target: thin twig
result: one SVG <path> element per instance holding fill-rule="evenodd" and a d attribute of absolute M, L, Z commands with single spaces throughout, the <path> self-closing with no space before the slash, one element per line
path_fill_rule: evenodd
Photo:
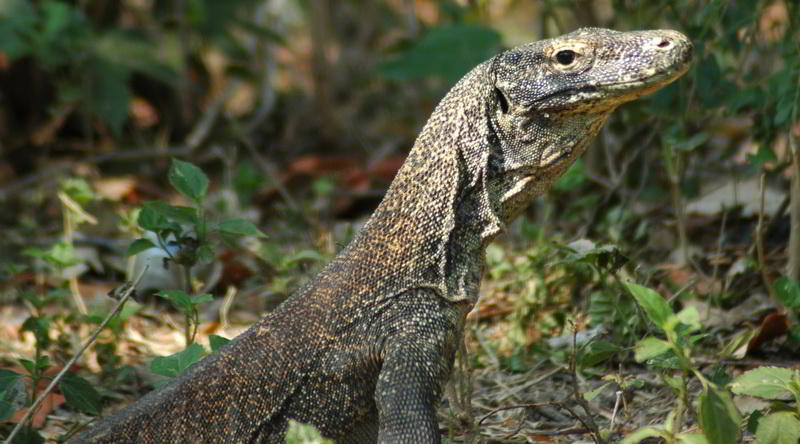
<path fill-rule="evenodd" d="M 479 426 L 487 419 L 497 413 L 503 411 L 522 408 L 528 408 L 548 406 L 561 407 L 562 403 L 554 401 L 549 401 L 545 402 L 531 403 L 517 404 L 515 405 L 496 408 L 492 410 L 481 418 L 478 423 Z"/>
<path fill-rule="evenodd" d="M 768 275 L 763 243 L 763 233 L 765 205 L 765 178 L 766 174 L 763 171 L 760 177 L 760 208 L 755 236 L 757 258 L 759 265 L 760 272 L 763 282 L 767 289 L 768 294 L 771 300 L 779 306 L 783 306 L 777 299 L 773 289 Z"/>
<path fill-rule="evenodd" d="M 262 156 L 258 151 L 249 137 L 240 126 L 236 120 L 231 118 L 230 121 L 233 132 L 238 141 L 242 143 L 257 165 L 265 174 L 275 188 L 292 211 L 300 213 L 299 207 L 281 180 L 274 165 Z"/>
<path fill-rule="evenodd" d="M 4 442 L 4 444 L 10 444 L 15 435 L 21 430 L 23 426 L 30 418 L 38 408 L 48 394 L 52 391 L 55 386 L 72 366 L 82 355 L 89 346 L 94 343 L 99 334 L 103 330 L 113 317 L 117 315 L 121 310 L 124 304 L 132 294 L 149 267 L 146 265 L 130 286 L 126 289 L 114 308 L 101 323 L 95 331 L 74 356 L 67 362 L 59 373 L 55 376 L 47 387 L 38 397 L 23 417 L 14 428 Z"/>
<path fill-rule="evenodd" d="M 598 427 L 591 416 L 591 410 L 587 402 L 580 392 L 577 377 L 577 326 L 573 325 L 573 335 L 572 354 L 570 362 L 570 370 L 571 384 L 573 392 L 573 396 L 577 404 L 581 406 L 586 416 L 585 420 L 579 416 L 564 404 L 563 407 L 572 413 L 583 425 L 589 429 L 594 441 L 599 444 L 603 444 L 607 441 L 600 436 Z"/>

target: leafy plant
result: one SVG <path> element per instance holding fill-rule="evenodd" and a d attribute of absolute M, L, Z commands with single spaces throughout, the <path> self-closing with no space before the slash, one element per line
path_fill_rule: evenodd
<path fill-rule="evenodd" d="M 209 180 L 202 170 L 188 162 L 173 159 L 168 175 L 170 184 L 191 202 L 192 206 L 177 206 L 158 201 L 153 201 L 145 203 L 137 219 L 139 227 L 155 234 L 156 243 L 145 237 L 134 240 L 128 248 L 128 255 L 134 255 L 153 248 L 160 248 L 167 256 L 168 260 L 180 266 L 183 271 L 185 290 L 161 291 L 158 295 L 170 301 L 185 317 L 185 336 L 187 344 L 192 344 L 196 333 L 198 318 L 197 305 L 212 300 L 212 296 L 208 294 L 191 296 L 191 268 L 200 263 L 213 262 L 216 240 L 231 241 L 238 236 L 251 236 L 262 238 L 267 237 L 250 222 L 242 219 L 228 219 L 215 223 L 208 220 L 205 213 L 204 202 L 208 190 Z"/>
<path fill-rule="evenodd" d="M 202 346 L 194 343 L 199 321 L 197 306 L 214 298 L 209 294 L 191 295 L 191 269 L 195 265 L 212 261 L 217 240 L 228 242 L 241 236 L 267 237 L 250 222 L 242 219 L 228 219 L 213 223 L 205 215 L 204 202 L 209 188 L 209 180 L 202 170 L 189 162 L 173 159 L 168 175 L 169 183 L 191 202 L 192 206 L 176 206 L 157 201 L 145 203 L 137 219 L 140 227 L 155 234 L 156 243 L 147 238 L 139 238 L 132 242 L 128 249 L 128 255 L 134 255 L 153 248 L 160 248 L 167 256 L 168 260 L 180 266 L 183 271 L 185 290 L 161 290 L 157 295 L 168 300 L 183 314 L 185 321 L 184 335 L 186 340 L 187 348 L 179 353 L 154 359 L 150 365 L 153 373 L 169 377 L 177 376 L 203 357 L 206 353 Z M 221 346 L 221 341 L 215 338 L 211 348 Z"/>
<path fill-rule="evenodd" d="M 661 427 L 644 427 L 627 436 L 623 443 L 637 443 L 646 437 L 657 437 L 664 439 L 667 443 L 718 444 L 738 442 L 741 416 L 734 404 L 729 393 L 707 378 L 692 361 L 691 356 L 693 346 L 699 338 L 701 327 L 696 309 L 692 307 L 681 310 L 678 314 L 674 313 L 668 303 L 655 290 L 627 281 L 625 286 L 649 319 L 665 335 L 665 339 L 650 337 L 643 339 L 636 344 L 635 355 L 636 362 L 643 362 L 662 370 L 661 378 L 673 391 L 676 397 L 676 405 L 670 413 Z M 690 374 L 702 382 L 703 390 L 698 397 L 696 405 L 696 413 L 702 433 L 683 431 L 683 424 L 686 413 L 690 405 L 688 386 Z"/>

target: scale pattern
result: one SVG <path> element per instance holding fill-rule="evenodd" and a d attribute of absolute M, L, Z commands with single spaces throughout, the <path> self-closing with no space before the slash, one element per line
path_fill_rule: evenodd
<path fill-rule="evenodd" d="M 589 28 L 510 49 L 477 66 L 452 88 L 434 111 L 379 207 L 354 240 L 309 284 L 235 340 L 162 389 L 150 393 L 114 417 L 102 421 L 73 442 L 111 443 L 218 442 L 282 442 L 289 419 L 316 425 L 324 435 L 340 442 L 440 443 L 435 411 L 445 381 L 450 375 L 465 316 L 477 299 L 486 246 L 533 198 L 546 190 L 581 154 L 617 106 L 668 84 L 687 71 L 692 55 L 692 44 L 681 33 L 666 30 L 623 32 Z"/>

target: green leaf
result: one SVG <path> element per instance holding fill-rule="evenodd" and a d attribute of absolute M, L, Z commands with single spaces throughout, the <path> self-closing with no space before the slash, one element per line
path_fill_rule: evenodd
<path fill-rule="evenodd" d="M 645 312 L 650 320 L 663 329 L 665 329 L 667 320 L 673 313 L 667 302 L 658 293 L 651 289 L 632 282 L 623 283 Z"/>
<path fill-rule="evenodd" d="M 681 444 L 709 444 L 709 442 L 703 434 L 697 433 L 681 433 L 677 435 L 677 442 Z"/>
<path fill-rule="evenodd" d="M 184 195 L 198 204 L 205 197 L 209 183 L 208 178 L 202 170 L 193 164 L 177 159 L 172 159 L 172 163 L 168 174 L 168 178 L 171 185 Z"/>
<path fill-rule="evenodd" d="M 777 298 L 788 308 L 795 310 L 800 309 L 800 283 L 787 276 L 781 276 L 773 285 Z"/>
<path fill-rule="evenodd" d="M 322 261 L 326 258 L 320 253 L 318 251 L 306 249 L 293 254 L 283 259 L 282 263 L 280 268 L 284 268 L 295 264 L 302 261 Z"/>
<path fill-rule="evenodd" d="M 140 238 L 132 242 L 128 248 L 126 254 L 127 256 L 131 256 L 152 248 L 158 248 L 153 242 L 148 239 Z"/>
<path fill-rule="evenodd" d="M 688 332 L 693 332 L 701 329 L 702 327 L 697 309 L 693 306 L 687 306 L 680 311 L 676 316 L 677 320 L 683 324 L 688 327 Z"/>
<path fill-rule="evenodd" d="M 46 441 L 39 433 L 28 425 L 25 425 L 15 437 L 14 444 L 42 444 Z"/>
<path fill-rule="evenodd" d="M 204 264 L 208 264 L 212 263 L 215 259 L 215 254 L 212 247 L 208 244 L 204 244 L 197 248 L 196 252 L 199 263 Z"/>
<path fill-rule="evenodd" d="M 241 219 L 230 219 L 221 222 L 217 225 L 216 229 L 224 233 L 243 236 L 253 236 L 263 238 L 268 237 L 262 232 L 251 222 Z"/>
<path fill-rule="evenodd" d="M 50 323 L 48 317 L 37 317 L 31 316 L 25 320 L 20 331 L 28 331 L 34 334 L 38 347 L 42 349 L 48 348 L 51 342 L 49 335 L 49 331 Z"/>
<path fill-rule="evenodd" d="M 94 192 L 89 184 L 83 178 L 68 178 L 63 181 L 60 188 L 71 198 L 77 203 L 81 205 L 85 205 L 90 202 L 98 199 L 98 197 Z"/>
<path fill-rule="evenodd" d="M 213 334 L 209 336 L 209 340 L 212 352 L 215 352 L 231 341 L 230 339 L 220 336 Z"/>
<path fill-rule="evenodd" d="M 653 337 L 649 337 L 637 342 L 635 346 L 635 360 L 638 362 L 644 362 L 671 350 L 672 346 L 669 342 Z"/>
<path fill-rule="evenodd" d="M 168 300 L 180 311 L 185 314 L 192 312 L 193 306 L 192 301 L 185 291 L 179 290 L 161 290 L 156 293 L 157 296 L 162 297 Z"/>
<path fill-rule="evenodd" d="M 596 388 L 588 392 L 584 392 L 582 396 L 585 400 L 590 402 L 606 389 L 613 383 L 609 382 L 604 384 L 603 384 Z"/>
<path fill-rule="evenodd" d="M 176 88 L 180 80 L 177 63 L 172 66 L 167 63 L 168 59 L 164 55 L 164 48 L 158 46 L 158 40 L 148 41 L 138 35 L 122 30 L 116 30 L 112 29 L 97 36 L 90 41 L 91 50 L 98 58 L 109 64 L 119 66 L 129 70 L 140 72 Z"/>
<path fill-rule="evenodd" d="M 143 204 L 142 211 L 146 210 L 151 211 L 169 220 L 182 224 L 188 224 L 195 225 L 198 221 L 198 216 L 197 209 L 191 207 L 171 205 L 160 201 L 148 201 Z M 164 227 L 163 226 L 154 229 L 143 227 L 154 232 Z"/>
<path fill-rule="evenodd" d="M 787 368 L 763 366 L 746 372 L 739 376 L 730 384 L 730 388 L 733 393 L 769 399 L 775 399 L 784 394 L 790 391 L 790 383 L 793 378 L 798 378 L 797 371 Z"/>
<path fill-rule="evenodd" d="M 87 63 L 86 73 L 88 90 L 85 94 L 87 98 L 89 111 L 98 119 L 107 123 L 115 135 L 119 135 L 128 118 L 129 103 L 131 96 L 128 84 L 130 73 L 127 68 L 97 59 Z"/>
<path fill-rule="evenodd" d="M 598 341 L 593 341 L 588 344 L 581 353 L 580 360 L 581 365 L 587 367 L 591 367 L 611 358 L 615 353 L 619 352 L 620 347 L 607 341 L 597 340 Z"/>
<path fill-rule="evenodd" d="M 580 158 L 573 163 L 563 175 L 553 184 L 552 189 L 564 192 L 573 191 L 577 189 L 586 182 L 586 177 L 585 170 L 582 159 Z"/>
<path fill-rule="evenodd" d="M 205 293 L 203 294 L 197 295 L 191 298 L 191 303 L 194 305 L 199 305 L 197 304 L 213 301 L 213 297 L 211 294 Z"/>
<path fill-rule="evenodd" d="M 494 30 L 479 26 L 463 24 L 433 28 L 409 49 L 392 60 L 382 63 L 378 69 L 384 75 L 392 79 L 403 80 L 413 79 L 433 75 L 441 76 L 451 82 L 455 82 L 473 67 L 496 54 L 501 46 L 501 36 Z"/>
<path fill-rule="evenodd" d="M 739 431 L 738 426 L 741 421 L 741 416 L 735 406 L 729 394 L 720 390 L 716 389 L 713 385 L 709 385 L 699 397 L 698 414 L 698 419 L 705 436 L 711 444 L 722 444 L 738 442 Z"/>
<path fill-rule="evenodd" d="M 11 417 L 13 413 L 20 408 L 27 398 L 25 383 L 22 375 L 12 371 L 4 369 L 0 369 L 0 423 Z"/>
<path fill-rule="evenodd" d="M 795 412 L 784 411 L 771 414 L 761 419 L 758 424 L 756 435 L 759 444 L 797 444 L 800 433 L 800 420 Z"/>
<path fill-rule="evenodd" d="M 12 61 L 27 54 L 31 51 L 32 40 L 30 34 L 37 21 L 37 13 L 30 1 L 26 0 L 4 0 L 0 2 L 0 51 L 5 52 Z"/>
<path fill-rule="evenodd" d="M 747 154 L 746 157 L 749 163 L 755 168 L 760 169 L 762 165 L 768 162 L 777 162 L 777 157 L 775 153 L 772 148 L 766 145 L 759 145 L 756 154 Z"/>
<path fill-rule="evenodd" d="M 182 373 L 194 364 L 202 359 L 206 354 L 204 349 L 201 345 L 194 343 L 181 352 L 168 356 L 154 358 L 150 366 L 150 370 L 155 374 L 172 378 Z"/>
<path fill-rule="evenodd" d="M 322 196 L 327 196 L 331 194 L 336 188 L 336 182 L 329 178 L 323 177 L 313 181 L 312 186 L 315 195 Z"/>
<path fill-rule="evenodd" d="M 67 372 L 59 382 L 59 386 L 66 399 L 67 404 L 74 408 L 83 412 L 98 415 L 101 409 L 101 397 L 92 384 L 83 378 L 71 372 Z"/>
<path fill-rule="evenodd" d="M 661 438 L 667 441 L 670 437 L 670 433 L 663 429 L 652 427 L 645 427 L 640 429 L 639 429 L 625 437 L 621 444 L 638 444 L 643 440 L 647 438 Z"/>
<path fill-rule="evenodd" d="M 710 138 L 710 134 L 705 132 L 701 132 L 693 135 L 687 139 L 682 139 L 674 145 L 674 149 L 685 152 L 689 152 L 704 144 Z"/>
<path fill-rule="evenodd" d="M 68 241 L 62 240 L 52 245 L 48 250 L 44 250 L 37 248 L 28 248 L 22 251 L 23 255 L 40 258 L 57 267 L 68 267 L 79 263 L 80 261 L 75 257 L 73 244 Z"/>
<path fill-rule="evenodd" d="M 286 444 L 332 444 L 333 441 L 323 438 L 319 431 L 312 425 L 308 424 L 303 424 L 294 420 L 290 419 L 288 430 L 286 436 Z"/>

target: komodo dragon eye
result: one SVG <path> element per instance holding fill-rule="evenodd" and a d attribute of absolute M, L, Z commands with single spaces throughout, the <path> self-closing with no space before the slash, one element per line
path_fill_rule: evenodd
<path fill-rule="evenodd" d="M 576 52 L 569 50 L 562 50 L 557 52 L 555 56 L 558 63 L 565 66 L 571 65 L 574 61 L 576 56 Z"/>

